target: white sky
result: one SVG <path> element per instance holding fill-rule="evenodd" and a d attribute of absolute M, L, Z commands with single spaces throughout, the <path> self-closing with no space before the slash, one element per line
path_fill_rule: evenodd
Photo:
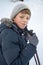
<path fill-rule="evenodd" d="M 39 43 L 37 47 L 37 49 L 41 63 L 41 65 L 43 65 L 43 0 L 25 0 L 25 2 L 29 7 L 32 13 L 32 15 L 30 21 L 28 25 L 28 29 L 33 29 L 34 31 L 34 33 L 35 31 L 39 39 Z M 4 17 L 5 17 L 9 18 L 12 10 L 14 6 L 14 3 L 11 3 L 10 0 L 0 0 L 0 19 Z M 35 65 L 34 58 L 32 58 L 31 62 L 30 60 L 30 65 Z"/>

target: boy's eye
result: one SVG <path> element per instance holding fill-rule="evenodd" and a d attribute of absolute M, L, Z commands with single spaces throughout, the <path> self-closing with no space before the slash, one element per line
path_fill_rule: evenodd
<path fill-rule="evenodd" d="M 24 16 L 20 16 L 21 19 L 26 18 Z M 29 17 L 26 17 L 27 20 L 29 20 Z"/>
<path fill-rule="evenodd" d="M 20 16 L 20 18 L 24 18 L 24 16 Z"/>
<path fill-rule="evenodd" d="M 27 20 L 29 20 L 29 17 L 27 17 Z"/>

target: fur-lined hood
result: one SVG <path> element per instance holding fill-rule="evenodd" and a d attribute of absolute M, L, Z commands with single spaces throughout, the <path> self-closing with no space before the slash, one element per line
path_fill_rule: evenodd
<path fill-rule="evenodd" d="M 0 21 L 1 21 L 0 28 L 0 32 L 1 32 L 8 27 L 11 28 L 13 24 L 13 21 L 8 18 L 2 18 Z"/>
<path fill-rule="evenodd" d="M 13 22 L 11 19 L 7 18 L 2 18 L 1 21 L 2 24 L 3 22 L 6 26 L 11 27 Z"/>

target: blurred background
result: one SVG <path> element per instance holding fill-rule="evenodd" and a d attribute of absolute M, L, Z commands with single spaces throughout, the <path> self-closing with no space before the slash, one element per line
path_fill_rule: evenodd
<path fill-rule="evenodd" d="M 33 30 L 37 35 L 39 39 L 39 43 L 37 47 L 37 49 L 39 57 L 41 64 L 42 65 L 43 65 L 43 0 L 24 0 L 24 2 L 28 5 L 30 9 L 32 14 L 31 17 L 29 24 L 28 22 L 28 27 L 29 31 L 30 29 L 34 29 Z M 11 0 L 0 0 L 0 19 L 1 21 L 1 18 L 8 17 L 6 18 L 10 18 L 10 13 L 11 15 L 12 10 L 14 7 L 15 3 L 11 2 L 9 1 Z M 33 57 L 30 61 L 30 65 L 35 65 L 35 62 Z M 0 22 L 0 23 L 1 23 L 2 22 Z"/>

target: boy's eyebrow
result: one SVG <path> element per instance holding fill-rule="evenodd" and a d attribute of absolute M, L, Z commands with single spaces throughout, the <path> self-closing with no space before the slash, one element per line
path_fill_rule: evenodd
<path fill-rule="evenodd" d="M 26 15 L 23 15 L 24 13 L 21 15 L 20 16 L 20 17 L 24 17 Z M 27 15 L 27 18 L 30 19 L 30 16 Z"/>

